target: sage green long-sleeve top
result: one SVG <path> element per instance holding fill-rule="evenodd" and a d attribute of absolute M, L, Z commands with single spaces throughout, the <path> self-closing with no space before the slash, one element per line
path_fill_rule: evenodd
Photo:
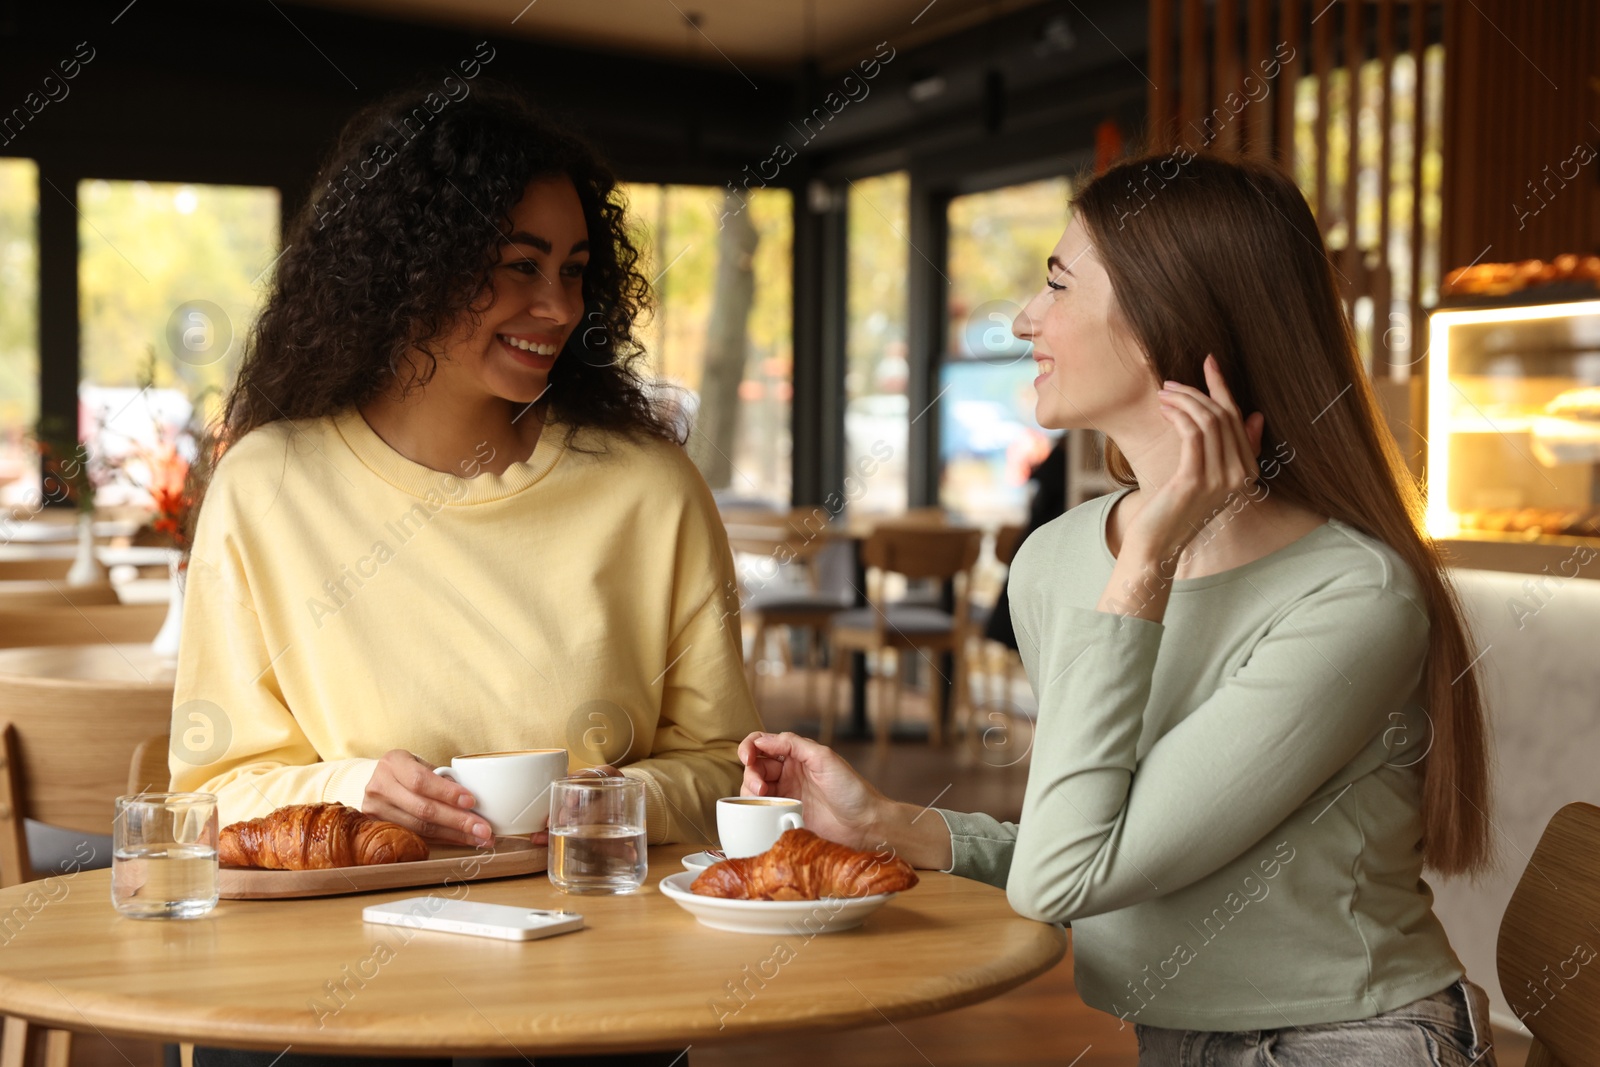
<path fill-rule="evenodd" d="M 1002 887 L 1020 915 L 1072 925 L 1077 989 L 1086 1003 L 1133 1022 L 1173 1029 L 1254 1030 L 1365 1018 L 1441 990 L 1462 975 L 1421 875 L 1420 760 L 1431 739 L 1420 688 L 1429 622 L 1415 578 L 1393 550 L 1336 519 L 1257 561 L 1212 576 L 1175 581 L 1163 623 L 1094 610 L 1115 565 L 1105 541 L 1105 521 L 1119 492 L 1085 503 L 1033 533 L 1019 551 L 1010 575 L 1012 618 L 1039 710 L 1020 824 L 938 809 L 951 830 L 955 873 Z"/>

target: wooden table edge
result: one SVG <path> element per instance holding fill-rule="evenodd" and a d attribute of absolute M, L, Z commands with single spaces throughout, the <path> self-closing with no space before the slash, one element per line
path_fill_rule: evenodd
<path fill-rule="evenodd" d="M 20 982 L 0 973 L 0 1013 L 44 1026 L 100 1036 L 279 1052 L 291 1047 L 299 1052 L 329 1054 L 367 1052 L 377 1056 L 491 1056 L 600 1054 L 660 1050 L 666 1047 L 660 1037 L 629 1037 L 627 1028 L 575 1041 L 551 1034 L 552 1041 L 540 1041 L 540 1035 L 519 1034 L 517 1043 L 492 1025 L 499 1039 L 473 1044 L 384 1044 L 381 1030 L 351 1029 L 328 1031 L 329 1041 L 306 1043 L 304 1031 L 270 1024 L 251 1026 L 238 1006 L 214 1009 L 218 1015 L 227 1016 L 233 1030 L 200 1032 L 187 1023 L 162 1024 L 165 1015 L 151 1001 L 128 1001 L 128 997 L 80 993 L 73 1002 L 49 980 Z M 917 1018 L 969 1006 L 1004 994 L 1047 972 L 1065 957 L 1068 942 L 1065 930 L 1053 924 L 1038 923 L 1040 957 L 1002 982 L 954 991 L 921 1003 L 880 1008 L 864 997 L 861 1009 L 806 1015 L 802 1027 L 792 1018 L 777 1017 L 721 1028 L 708 1024 L 684 1032 L 685 1044 L 722 1044 L 779 1033 L 827 1029 L 857 1029 L 885 1021 Z M 41 1002 L 46 986 L 59 1004 L 47 1007 Z M 103 1025 L 91 1021 L 81 1006 L 88 1005 Z M 183 1019 L 194 1020 L 193 1008 L 180 1010 Z"/>

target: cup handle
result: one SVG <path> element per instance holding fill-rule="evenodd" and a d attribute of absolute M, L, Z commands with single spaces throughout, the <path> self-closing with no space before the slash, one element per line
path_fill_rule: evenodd
<path fill-rule="evenodd" d="M 460 784 L 459 779 L 451 766 L 441 766 L 434 769 L 435 774 Z"/>
<path fill-rule="evenodd" d="M 780 833 L 784 830 L 795 828 L 803 828 L 802 816 L 798 813 L 785 813 L 780 818 L 779 824 L 781 828 Z"/>

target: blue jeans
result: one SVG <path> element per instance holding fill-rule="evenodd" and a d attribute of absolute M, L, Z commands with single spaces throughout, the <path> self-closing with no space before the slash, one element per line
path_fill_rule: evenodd
<path fill-rule="evenodd" d="M 1482 988 L 1463 978 L 1437 993 L 1367 1019 L 1258 1031 L 1215 1032 L 1134 1026 L 1139 1048 L 1139 1067 L 1433 1067 L 1497 1067 L 1488 1018 L 1488 999 Z"/>

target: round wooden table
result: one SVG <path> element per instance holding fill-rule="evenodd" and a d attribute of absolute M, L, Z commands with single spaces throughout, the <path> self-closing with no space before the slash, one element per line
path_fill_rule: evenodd
<path fill-rule="evenodd" d="M 734 934 L 704 927 L 656 888 L 696 845 L 650 847 L 646 886 L 625 896 L 567 896 L 555 890 L 544 875 L 455 885 L 438 892 L 468 900 L 582 912 L 587 929 L 543 940 L 514 942 L 364 924 L 363 906 L 431 892 L 426 888 L 298 900 L 221 901 L 214 913 L 197 920 L 137 920 L 119 916 L 109 903 L 109 870 L 86 871 L 0 890 L 0 916 L 9 916 L 0 961 L 0 1011 L 60 1029 L 262 1050 L 382 1055 L 523 1056 L 675 1049 L 786 1031 L 862 1026 L 949 1010 L 995 996 L 1049 970 L 1066 952 L 1064 929 L 1016 916 L 1001 889 L 938 872 L 920 872 L 921 884 L 893 899 L 854 931 L 807 936 Z"/>
<path fill-rule="evenodd" d="M 56 608 L 114 605 L 120 602 L 116 589 L 108 581 L 82 586 L 68 586 L 63 578 L 50 579 L 0 579 L 0 610 L 10 613 L 31 612 Z"/>
<path fill-rule="evenodd" d="M 126 686 L 173 690 L 177 661 L 156 656 L 148 643 L 99 643 L 91 644 L 10 648 L 0 650 L 0 673 L 52 681 L 115 683 Z"/>

